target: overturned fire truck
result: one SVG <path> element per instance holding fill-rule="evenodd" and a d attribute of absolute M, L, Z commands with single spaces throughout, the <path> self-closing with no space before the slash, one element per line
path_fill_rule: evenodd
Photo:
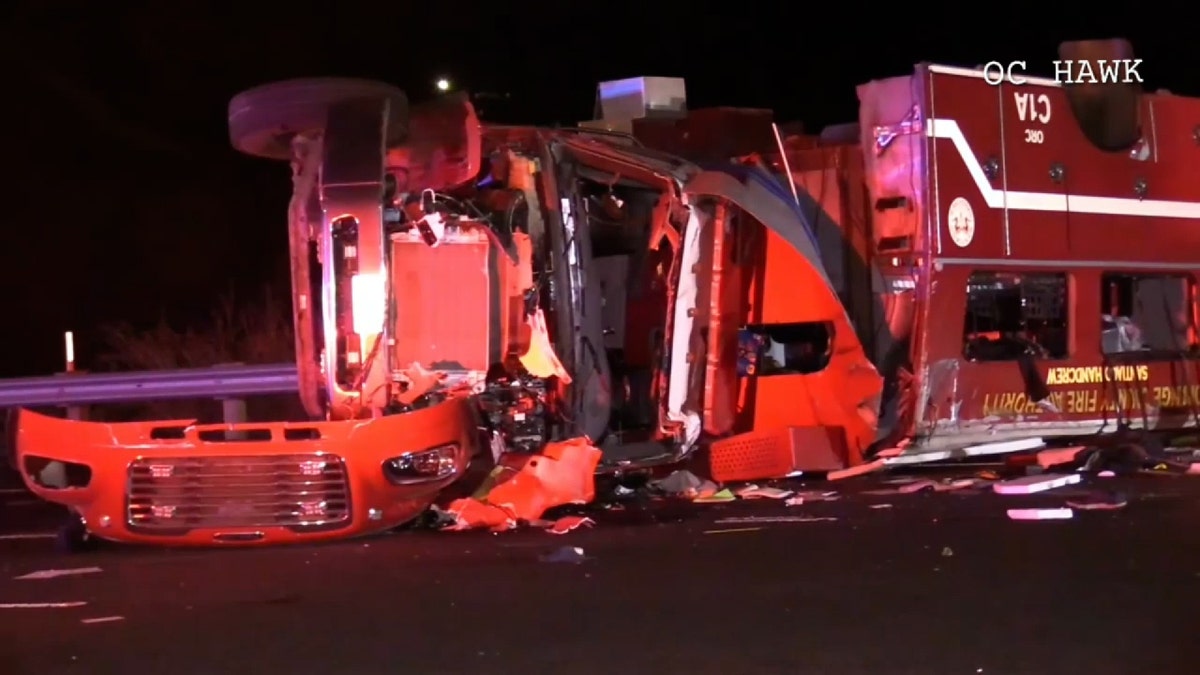
<path fill-rule="evenodd" d="M 476 459 L 537 452 L 553 441 L 583 438 L 597 450 L 588 470 L 611 471 L 679 460 L 703 446 L 718 480 L 755 479 L 855 467 L 871 460 L 904 463 L 1010 451 L 1128 428 L 1185 429 L 1198 420 L 1197 308 L 1192 241 L 1200 238 L 1200 187 L 1193 178 L 1200 155 L 1200 102 L 1127 84 L 988 83 L 979 70 L 920 64 L 912 74 L 862 85 L 859 124 L 828 128 L 819 136 L 782 133 L 768 111 L 722 108 L 687 112 L 681 80 L 638 78 L 601 84 L 598 121 L 571 130 L 482 125 L 467 97 L 455 96 L 410 108 L 402 91 L 358 80 L 300 80 L 272 84 L 240 94 L 230 104 L 231 141 L 242 153 L 291 162 L 295 190 L 288 212 L 300 396 L 314 422 L 203 426 L 191 420 L 112 424 L 62 420 L 24 411 L 18 421 L 18 462 L 31 491 L 75 510 L 93 534 L 112 540 L 203 545 L 319 540 L 386 530 L 416 517 Z M 1119 58 L 1127 43 L 1112 41 L 1063 45 L 1064 59 Z M 46 462 L 65 463 L 79 479 L 50 486 L 37 473 Z"/>

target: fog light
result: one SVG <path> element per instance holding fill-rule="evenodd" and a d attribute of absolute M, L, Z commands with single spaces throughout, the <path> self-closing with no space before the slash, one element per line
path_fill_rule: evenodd
<path fill-rule="evenodd" d="M 384 461 L 383 468 L 385 475 L 391 482 L 401 485 L 434 481 L 451 475 L 456 471 L 458 450 L 458 446 L 453 443 L 418 452 L 407 453 Z"/>

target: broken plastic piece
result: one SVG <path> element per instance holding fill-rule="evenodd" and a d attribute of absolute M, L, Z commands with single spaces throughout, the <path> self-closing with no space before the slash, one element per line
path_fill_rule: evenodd
<path fill-rule="evenodd" d="M 594 474 L 602 453 L 586 439 L 579 438 L 550 444 L 538 455 L 506 454 L 491 475 L 487 484 L 474 497 L 455 500 L 446 510 L 455 517 L 455 524 L 445 529 L 458 530 L 486 527 L 493 529 L 512 529 L 521 521 L 535 521 L 550 508 L 570 504 L 584 504 L 594 500 Z"/>
<path fill-rule="evenodd" d="M 1041 509 L 1032 508 L 1028 509 L 1011 509 L 1007 510 L 1007 516 L 1013 520 L 1052 520 L 1071 519 L 1073 516 L 1073 510 L 1069 508 L 1043 508 Z"/>
<path fill-rule="evenodd" d="M 433 390 L 444 378 L 446 374 L 425 369 L 420 363 L 415 362 L 400 372 L 408 382 L 408 387 L 402 392 L 397 395 L 397 401 L 404 405 L 411 405 L 423 396 Z"/>
<path fill-rule="evenodd" d="M 555 520 L 547 529 L 548 532 L 560 535 L 565 534 L 581 527 L 591 527 L 596 524 L 591 518 L 579 516 L 567 516 Z"/>
<path fill-rule="evenodd" d="M 540 308 L 528 317 L 527 322 L 530 329 L 530 339 L 528 351 L 518 358 L 522 365 L 530 374 L 536 377 L 547 377 L 556 376 L 563 384 L 569 384 L 572 380 L 570 376 L 557 356 L 551 344 L 543 310 Z"/>
<path fill-rule="evenodd" d="M 1012 495 L 1020 495 L 1031 494 L 1079 483 L 1082 477 L 1077 473 L 1070 474 L 1047 474 L 1027 476 L 997 483 L 993 485 L 994 491 L 999 494 Z"/>
<path fill-rule="evenodd" d="M 1052 448 L 1039 451 L 1036 456 L 1037 464 L 1044 468 L 1063 465 L 1072 464 L 1076 462 L 1080 454 L 1086 449 L 1083 445 L 1063 448 Z"/>

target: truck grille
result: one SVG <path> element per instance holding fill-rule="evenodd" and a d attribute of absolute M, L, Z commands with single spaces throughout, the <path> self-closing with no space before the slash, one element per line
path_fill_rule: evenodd
<path fill-rule="evenodd" d="M 285 527 L 298 531 L 336 529 L 349 521 L 351 510 L 349 484 L 344 462 L 339 456 L 318 453 L 282 455 L 152 458 L 138 458 L 128 467 L 127 523 L 132 530 L 160 534 L 181 534 L 199 528 Z"/>

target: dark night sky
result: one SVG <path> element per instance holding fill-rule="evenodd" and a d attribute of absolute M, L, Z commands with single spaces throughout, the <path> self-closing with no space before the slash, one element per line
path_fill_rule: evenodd
<path fill-rule="evenodd" d="M 597 3 L 548 2 L 504 3 L 369 3 L 360 10 L 345 2 L 59 2 L 52 11 L 28 0 L 17 3 L 0 29 L 0 54 L 9 67 L 4 86 L 8 120 L 8 222 L 0 227 L 2 263 L 9 290 L 0 323 L 6 330 L 6 357 L 0 360 L 0 376 L 47 373 L 61 366 L 61 332 L 73 328 L 81 341 L 81 362 L 88 359 L 88 336 L 99 322 L 120 320 L 151 324 L 165 313 L 180 320 L 203 315 L 233 283 L 251 297 L 265 282 L 286 280 L 285 204 L 290 188 L 286 165 L 241 157 L 227 146 L 225 104 L 236 91 L 273 79 L 327 75 L 370 77 L 394 82 L 419 101 L 442 73 L 467 90 L 511 94 L 501 121 L 573 123 L 590 116 L 596 81 L 638 75 L 684 76 L 691 106 L 732 105 L 775 108 L 781 121 L 803 119 L 810 129 L 856 118 L 855 84 L 906 72 L 919 60 L 968 65 L 1023 58 L 1048 70 L 1061 39 L 1122 36 L 1133 38 L 1148 85 L 1200 96 L 1195 35 L 1176 38 L 1139 28 L 1147 22 L 1125 13 L 1108 15 L 1090 25 L 1046 15 L 1045 2 L 1026 10 L 1009 4 L 1003 17 L 984 3 L 956 3 L 948 13 L 926 2 L 822 6 L 816 3 Z M 1171 22 L 1193 31 L 1196 21 L 1177 15 Z"/>

